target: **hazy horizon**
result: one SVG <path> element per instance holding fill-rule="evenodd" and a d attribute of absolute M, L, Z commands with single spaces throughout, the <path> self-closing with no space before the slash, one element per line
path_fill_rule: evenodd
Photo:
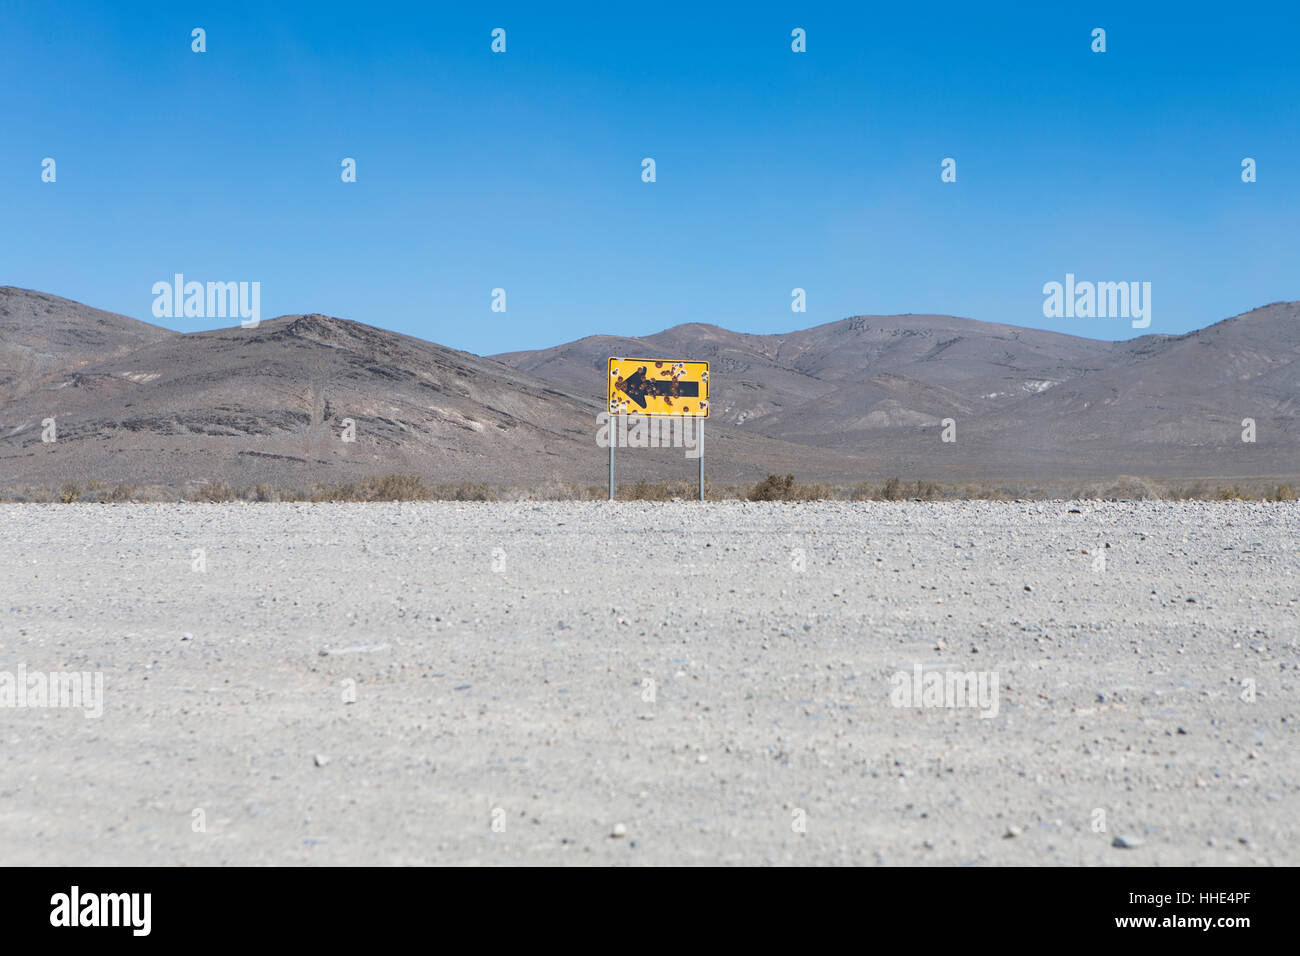
<path fill-rule="evenodd" d="M 493 352 L 474 352 L 446 342 L 428 338 L 416 332 L 406 332 L 380 324 L 329 311 L 291 311 L 263 317 L 261 323 L 308 315 L 320 315 L 330 318 L 354 322 L 413 337 L 485 357 L 500 354 L 540 350 L 591 337 L 647 338 L 685 325 L 707 325 L 737 334 L 752 335 L 787 335 L 854 318 L 869 318 L 884 319 L 930 316 L 1005 325 L 1026 330 L 1050 332 L 1098 342 L 1121 342 L 1147 335 L 1180 335 L 1203 330 L 1226 320 L 1239 317 L 1267 307 L 1299 300 L 1280 300 L 1253 306 L 1211 321 L 1205 325 L 1178 333 L 1168 333 L 1146 330 L 1129 335 L 1106 338 L 1029 325 L 1024 326 L 981 319 L 968 315 L 925 312 L 871 313 L 859 312 L 825 320 L 759 332 L 723 325 L 714 321 L 688 319 L 673 325 L 641 331 L 622 330 L 589 332 L 572 339 L 552 342 L 536 348 L 500 348 Z M 160 319 L 150 314 L 143 316 L 115 313 L 181 334 L 185 334 L 239 327 L 239 322 L 233 317 L 224 321 L 217 320 L 203 328 L 186 328 L 185 323 L 190 320 Z M 0 283 L 0 287 L 51 296 L 102 311 L 115 312 L 93 302 L 73 299 L 45 289 L 35 289 L 11 283 Z"/>

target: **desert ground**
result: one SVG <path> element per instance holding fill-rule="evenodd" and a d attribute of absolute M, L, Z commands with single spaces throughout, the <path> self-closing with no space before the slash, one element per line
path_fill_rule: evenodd
<path fill-rule="evenodd" d="M 0 859 L 15 864 L 838 864 L 1255 865 L 1300 863 L 1300 506 L 1293 502 L 340 503 L 0 505 L 0 673 L 102 673 L 102 716 L 77 707 L 0 707 Z M 993 706 L 897 705 L 918 667 L 923 674 L 971 674 L 996 689 Z"/>

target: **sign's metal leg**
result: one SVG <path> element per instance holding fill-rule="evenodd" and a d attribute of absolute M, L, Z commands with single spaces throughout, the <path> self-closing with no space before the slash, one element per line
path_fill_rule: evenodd
<path fill-rule="evenodd" d="M 617 418 L 611 416 L 611 433 L 609 437 L 608 491 L 608 501 L 614 501 L 614 470 L 615 446 L 617 439 L 617 435 L 616 428 Z"/>
<path fill-rule="evenodd" d="M 697 419 L 698 429 L 697 438 L 699 453 L 698 463 L 699 469 L 699 499 L 702 503 L 705 499 L 704 494 L 704 469 L 703 462 L 704 452 L 703 435 L 704 419 Z"/>

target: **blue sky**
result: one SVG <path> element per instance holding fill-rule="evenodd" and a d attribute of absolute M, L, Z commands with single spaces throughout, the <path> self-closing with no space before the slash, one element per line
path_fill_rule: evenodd
<path fill-rule="evenodd" d="M 153 322 L 151 285 L 181 271 L 189 281 L 260 281 L 263 317 L 319 310 L 481 353 L 540 347 L 595 333 L 647 334 L 682 322 L 704 321 L 751 333 L 785 331 L 862 313 L 941 312 L 1115 340 L 1138 334 L 1126 319 L 1044 319 L 1042 285 L 1073 272 L 1080 280 L 1152 282 L 1152 332 L 1181 333 L 1275 300 L 1300 298 L 1300 5 L 1199 3 L 585 5 L 384 3 L 12 3 L 0 7 L 0 283 L 34 288 Z M 183 331 L 233 324 L 216 318 L 162 321 Z M 1092 28 L 1107 29 L 1107 53 L 1090 52 Z M 957 183 L 940 182 L 942 158 L 957 159 Z M 807 289 L 807 313 L 791 313 L 792 288 Z M 357 159 L 357 183 L 340 181 L 342 158 Z M 807 30 L 807 53 L 790 51 L 792 28 Z M 1241 182 L 1242 158 L 1257 160 L 1258 182 Z M 207 30 L 207 53 L 191 52 L 192 28 Z M 41 183 L 42 158 L 57 160 L 57 182 Z M 506 29 L 507 53 L 490 52 L 494 27 Z M 507 312 L 491 312 L 491 289 L 506 289 Z M 657 182 L 641 182 L 642 158 L 656 159 Z"/>

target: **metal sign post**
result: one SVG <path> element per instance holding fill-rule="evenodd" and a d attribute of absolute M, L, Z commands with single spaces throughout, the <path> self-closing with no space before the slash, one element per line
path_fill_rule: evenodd
<path fill-rule="evenodd" d="M 614 481 L 615 467 L 614 463 L 615 453 L 615 446 L 617 442 L 617 431 L 610 435 L 609 444 L 608 496 L 608 500 L 612 502 L 614 499 Z M 611 422 L 617 421 L 612 416 Z"/>
<path fill-rule="evenodd" d="M 675 418 L 681 423 L 680 435 L 684 438 L 688 423 L 694 422 L 697 429 L 699 500 L 704 502 L 703 421 L 709 414 L 709 366 L 707 361 L 639 359 L 610 357 L 608 363 L 607 399 L 610 428 L 608 476 L 608 501 L 615 501 L 615 448 L 621 435 L 626 437 L 629 413 L 647 419 Z"/>

